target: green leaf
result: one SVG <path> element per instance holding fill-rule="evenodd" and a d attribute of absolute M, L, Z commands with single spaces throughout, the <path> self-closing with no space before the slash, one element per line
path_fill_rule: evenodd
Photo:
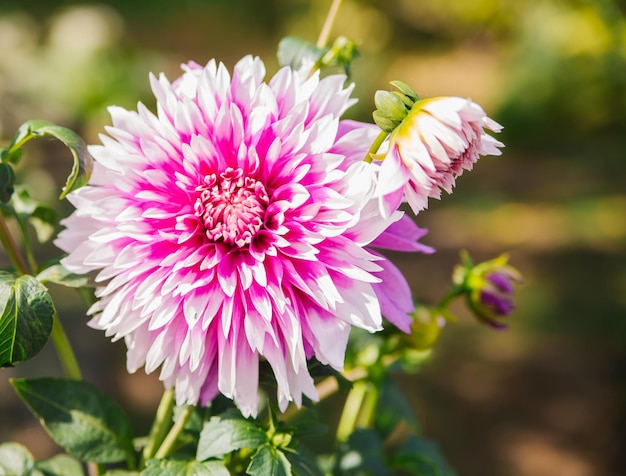
<path fill-rule="evenodd" d="M 209 421 L 205 423 L 200 435 L 197 452 L 196 459 L 200 461 L 227 454 L 233 451 L 238 450 L 243 448 L 254 449 L 268 441 L 268 437 L 264 430 L 258 426 L 256 422 L 244 419 L 237 411 L 228 411 L 221 415 L 212 417 Z"/>
<path fill-rule="evenodd" d="M 28 449 L 17 443 L 5 443 L 0 445 L 0 476 L 13 476 L 17 475 L 24 476 L 29 476 L 33 473 L 34 465 L 34 460 Z"/>
<path fill-rule="evenodd" d="M 182 460 L 171 458 L 166 459 L 154 459 L 147 462 L 147 468 L 142 472 L 142 476 L 229 476 L 230 474 L 226 467 L 224 466 L 222 461 L 209 461 L 203 462 L 192 460 Z"/>
<path fill-rule="evenodd" d="M 108 471 L 103 475 L 106 476 L 141 476 L 141 473 L 138 471 L 133 471 L 121 469 L 114 469 L 109 471 Z"/>
<path fill-rule="evenodd" d="M 292 473 L 299 476 L 322 476 L 322 472 L 321 472 L 312 456 L 307 452 L 305 448 L 299 448 L 295 449 L 290 447 L 283 450 L 286 457 L 291 465 Z"/>
<path fill-rule="evenodd" d="M 372 430 L 356 430 L 350 436 L 346 445 L 342 446 L 339 462 L 340 469 L 347 474 L 374 474 L 382 476 L 391 474 L 386 464 L 383 449 L 383 444 L 377 433 Z"/>
<path fill-rule="evenodd" d="M 277 55 L 280 66 L 289 66 L 293 69 L 299 69 L 302 65 L 303 61 L 308 60 L 313 64 L 317 63 L 328 49 L 323 49 L 319 48 L 314 44 L 293 36 L 286 36 L 279 42 Z"/>
<path fill-rule="evenodd" d="M 410 435 L 400 448 L 392 460 L 392 464 L 395 469 L 402 469 L 412 474 L 416 474 L 420 476 L 455 476 L 455 472 L 450 468 L 439 450 L 438 446 L 431 441 L 415 435 Z"/>
<path fill-rule="evenodd" d="M 77 459 L 65 454 L 59 454 L 48 459 L 36 462 L 35 465 L 38 470 L 45 476 L 83 476 L 84 474 L 81 463 Z"/>
<path fill-rule="evenodd" d="M 70 192 L 79 188 L 87 183 L 91 174 L 93 167 L 93 159 L 89 153 L 85 144 L 81 138 L 71 130 L 43 120 L 30 120 L 21 125 L 9 147 L 4 153 L 2 159 L 5 162 L 10 162 L 17 163 L 20 155 L 20 148 L 31 139 L 46 136 L 50 136 L 54 137 L 62 142 L 69 148 L 74 160 L 72 170 L 66 181 L 66 184 L 59 198 L 62 199 Z"/>
<path fill-rule="evenodd" d="M 0 270 L 0 367 L 12 366 L 17 362 L 28 360 L 36 355 L 46 343 L 52 330 L 54 316 L 55 312 L 53 304 L 46 288 L 36 278 L 26 275 L 20 276 Z"/>
<path fill-rule="evenodd" d="M 15 215 L 20 223 L 24 236 L 26 236 L 26 223 L 30 223 L 36 231 L 38 241 L 42 243 L 47 241 L 53 234 L 58 221 L 58 216 L 55 210 L 43 203 L 33 199 L 27 189 L 21 186 L 16 188 L 16 192 L 13 196 L 12 203 Z"/>
<path fill-rule="evenodd" d="M 275 448 L 268 444 L 259 447 L 256 453 L 252 456 L 250 464 L 246 470 L 246 474 L 253 476 L 288 476 L 292 474 L 291 468 L 291 464 L 283 452 Z"/>
<path fill-rule="evenodd" d="M 419 425 L 414 413 L 413 408 L 406 396 L 398 387 L 395 381 L 390 378 L 386 378 L 382 384 L 381 393 L 375 416 L 376 427 L 384 439 L 396 428 L 398 424 L 402 423 L 415 432 L 419 432 Z"/>
<path fill-rule="evenodd" d="M 49 266 L 42 270 L 36 277 L 40 282 L 44 283 L 49 282 L 62 285 L 67 287 L 78 288 L 91 285 L 92 284 L 88 276 L 75 274 L 67 270 L 64 266 L 58 263 Z"/>
<path fill-rule="evenodd" d="M 342 373 L 333 368 L 329 365 L 322 364 L 317 359 L 312 358 L 307 363 L 308 370 L 313 378 L 333 376 L 336 380 L 340 391 L 347 391 L 351 389 L 353 385 L 353 382 L 344 377 Z"/>
<path fill-rule="evenodd" d="M 14 191 L 15 174 L 11 165 L 6 163 L 0 163 L 0 202 L 7 203 L 10 199 Z"/>
<path fill-rule="evenodd" d="M 45 243 L 50 239 L 54 233 L 56 225 L 58 221 L 58 216 L 56 212 L 53 208 L 40 204 L 33 212 L 30 217 L 30 223 L 35 230 L 39 243 Z"/>
<path fill-rule="evenodd" d="M 293 430 L 294 436 L 300 437 L 320 436 L 326 434 L 328 431 L 328 423 L 323 421 L 315 407 L 304 407 L 304 406 L 289 419 L 288 428 Z"/>
<path fill-rule="evenodd" d="M 0 148 L 0 161 L 3 163 L 18 163 L 20 158 L 22 154 L 22 149 L 16 149 L 10 150 L 10 148 Z"/>
<path fill-rule="evenodd" d="M 48 378 L 38 379 L 12 379 L 11 383 L 20 397 L 40 421 L 53 440 L 63 447 L 67 452 L 83 461 L 89 461 L 97 463 L 108 463 L 131 460 L 134 456 L 131 427 L 128 419 L 119 406 L 105 394 L 91 384 L 82 381 Z"/>

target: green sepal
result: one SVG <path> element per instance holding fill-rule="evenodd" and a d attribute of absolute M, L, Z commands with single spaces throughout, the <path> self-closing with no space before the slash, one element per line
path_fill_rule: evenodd
<path fill-rule="evenodd" d="M 389 119 L 379 110 L 375 110 L 372 115 L 375 123 L 384 131 L 389 133 L 393 131 L 400 123 Z"/>
<path fill-rule="evenodd" d="M 389 133 L 398 127 L 407 116 L 419 99 L 418 95 L 414 90 L 404 83 L 400 81 L 392 81 L 389 83 L 400 91 L 390 91 L 380 90 L 375 93 L 375 101 L 376 109 L 373 114 L 373 118 L 376 124 L 384 131 Z"/>
<path fill-rule="evenodd" d="M 407 109 L 403 101 L 396 95 L 389 91 L 379 90 L 376 91 L 374 100 L 377 109 L 387 118 L 395 122 L 401 122 L 407 114 Z"/>
<path fill-rule="evenodd" d="M 400 90 L 403 96 L 407 97 L 413 101 L 413 103 L 419 100 L 418 94 L 409 86 L 405 83 L 401 81 L 397 80 L 392 80 L 394 81 L 390 81 L 390 84 Z"/>
<path fill-rule="evenodd" d="M 20 276 L 4 271 L 0 271 L 0 367 L 12 366 L 18 362 L 28 360 L 35 356 L 44 346 L 47 342 L 52 330 L 55 311 L 52 300 L 46 288 L 34 277 L 27 275 Z"/>
<path fill-rule="evenodd" d="M 375 94 L 375 101 L 376 109 L 373 114 L 373 118 L 376 124 L 385 132 L 392 132 L 397 126 L 401 124 L 404 119 L 407 115 L 410 108 L 397 92 L 393 92 L 382 90 L 378 90 Z"/>

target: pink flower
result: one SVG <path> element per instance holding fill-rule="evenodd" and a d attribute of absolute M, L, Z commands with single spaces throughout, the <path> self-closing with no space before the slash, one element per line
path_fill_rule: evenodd
<path fill-rule="evenodd" d="M 97 162 L 90 184 L 69 196 L 77 210 L 65 221 L 57 245 L 69 253 L 63 264 L 74 273 L 97 271 L 97 302 L 90 310 L 92 327 L 103 330 L 114 339 L 124 338 L 127 346 L 127 366 L 131 373 L 144 366 L 148 373 L 160 368 L 160 378 L 168 388 L 175 387 L 177 403 L 206 404 L 219 392 L 233 399 L 245 416 L 257 413 L 259 358 L 267 359 L 277 379 L 279 405 L 283 410 L 291 400 L 300 405 L 303 394 L 314 400 L 318 396 L 306 362 L 312 357 L 341 370 L 350 326 L 375 331 L 381 329 L 380 277 L 388 273 L 385 259 L 364 248 L 378 237 L 395 237 L 393 229 L 385 231 L 401 214 L 382 220 L 374 193 L 378 166 L 360 161 L 367 150 L 370 130 L 338 119 L 352 103 L 350 86 L 344 89 L 345 76 L 313 77 L 284 67 L 268 83 L 262 82 L 266 71 L 259 58 L 245 57 L 235 66 L 232 78 L 222 64 L 186 65 L 182 77 L 170 84 L 164 76 L 150 78 L 157 101 L 156 116 L 140 103 L 137 112 L 111 107 L 112 125 L 101 138 L 102 145 L 89 148 Z M 407 237 L 397 245 L 412 250 L 421 231 Z"/>
<path fill-rule="evenodd" d="M 384 214 L 389 214 L 399 206 L 403 198 L 407 201 L 415 214 L 427 207 L 428 198 L 440 198 L 441 188 L 451 194 L 456 178 L 466 170 L 471 170 L 480 155 L 500 155 L 503 144 L 484 132 L 484 128 L 498 133 L 502 128 L 499 124 L 489 118 L 480 106 L 470 100 L 457 97 L 440 97 L 421 100 L 415 103 L 404 120 L 393 131 L 390 137 L 387 151 L 383 154 L 377 194 L 381 197 L 381 208 Z"/>
<path fill-rule="evenodd" d="M 376 284 L 374 288 L 380 303 L 383 316 L 401 330 L 407 333 L 411 333 L 411 326 L 415 309 L 409 285 L 400 270 L 390 260 L 384 259 L 378 263 L 383 269 L 373 274 L 382 279 L 380 283 Z M 388 250 L 407 252 L 417 252 L 425 254 L 430 254 L 435 252 L 434 248 L 422 244 L 417 241 L 427 234 L 427 230 L 420 228 L 408 216 L 403 215 L 401 219 L 393 223 L 371 243 L 371 247 Z"/>

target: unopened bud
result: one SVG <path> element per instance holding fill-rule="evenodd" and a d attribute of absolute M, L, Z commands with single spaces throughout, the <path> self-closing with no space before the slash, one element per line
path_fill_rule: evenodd
<path fill-rule="evenodd" d="M 464 263 L 456 267 L 453 278 L 454 282 L 465 290 L 469 307 L 480 320 L 496 328 L 507 328 L 506 317 L 511 313 L 515 306 L 513 301 L 514 285 L 522 281 L 522 277 L 518 270 L 508 264 L 508 256 L 503 254 L 496 258 L 474 266 L 466 253 L 464 257 Z"/>

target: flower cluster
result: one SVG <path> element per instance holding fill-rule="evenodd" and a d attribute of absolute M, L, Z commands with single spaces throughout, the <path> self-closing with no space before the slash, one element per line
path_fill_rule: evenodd
<path fill-rule="evenodd" d="M 455 177 L 471 167 L 480 154 L 497 154 L 500 144 L 482 131 L 500 129 L 475 103 L 457 97 L 415 101 L 372 160 L 366 160 L 381 130 L 375 125 L 340 119 L 354 100 L 342 74 L 320 78 L 319 72 L 282 68 L 266 83 L 264 65 L 258 58 L 246 57 L 237 63 L 231 76 L 222 63 L 186 64 L 183 75 L 174 82 L 151 76 L 152 89 L 157 100 L 156 115 L 139 103 L 137 112 L 111 107 L 112 125 L 101 138 L 102 145 L 89 147 L 96 161 L 90 184 L 67 196 L 77 209 L 65 222 L 56 244 L 69 254 L 62 263 L 73 273 L 95 272 L 98 285 L 90 325 L 127 344 L 127 367 L 132 372 L 144 366 L 148 373 L 160 369 L 160 378 L 168 388 L 175 388 L 177 403 L 206 404 L 219 393 L 233 399 L 245 416 L 257 414 L 260 358 L 270 364 L 277 382 L 279 406 L 283 411 L 291 400 L 300 406 L 303 396 L 315 400 L 318 394 L 306 363 L 312 358 L 341 371 L 350 328 L 357 327 L 373 332 L 381 329 L 383 316 L 404 332 L 410 332 L 414 307 L 409 286 L 400 271 L 376 249 L 432 253 L 420 240 L 426 232 L 397 209 L 404 199 L 416 213 L 443 189 L 450 191 Z"/>

